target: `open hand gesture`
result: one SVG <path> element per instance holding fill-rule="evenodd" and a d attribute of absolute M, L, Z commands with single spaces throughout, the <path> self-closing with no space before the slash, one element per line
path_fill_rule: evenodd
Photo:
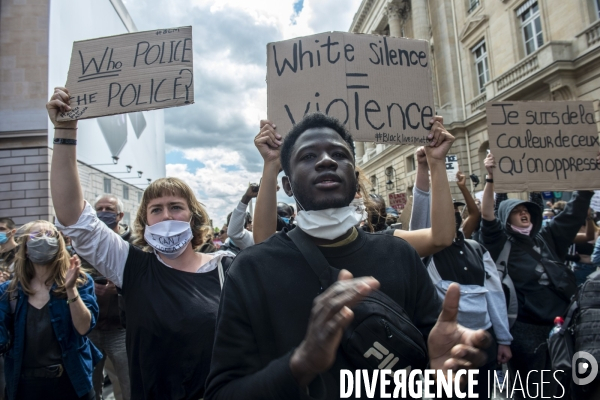
<path fill-rule="evenodd" d="M 431 332 L 428 339 L 428 346 L 431 369 L 451 370 L 455 372 L 460 369 L 478 368 L 486 363 L 486 355 L 481 349 L 487 348 L 491 342 L 491 336 L 483 330 L 476 331 L 463 327 L 457 323 L 458 309 L 460 294 L 459 284 L 453 283 L 448 288 L 438 320 Z"/>
<path fill-rule="evenodd" d="M 67 272 L 65 282 L 65 289 L 73 289 L 79 276 L 80 272 L 81 261 L 77 255 L 73 255 L 70 259 L 70 266 Z"/>
<path fill-rule="evenodd" d="M 314 300 L 306 336 L 303 341 L 293 354 L 290 363 L 292 373 L 301 386 L 305 386 L 318 374 L 328 370 L 333 364 L 344 330 L 350 323 L 354 316 L 350 308 L 362 300 L 371 292 L 379 288 L 379 282 L 373 278 L 367 277 L 353 279 L 353 275 L 348 270 L 341 270 L 338 276 L 338 281 L 326 290 Z"/>

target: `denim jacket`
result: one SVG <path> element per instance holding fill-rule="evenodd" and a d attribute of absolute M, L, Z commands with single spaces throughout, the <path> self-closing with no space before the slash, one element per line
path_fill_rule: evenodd
<path fill-rule="evenodd" d="M 100 352 L 85 335 L 80 335 L 73 324 L 69 307 L 65 299 L 61 299 L 54 296 L 53 291 L 57 288 L 54 284 L 50 292 L 49 309 L 52 326 L 62 351 L 62 363 L 69 378 L 78 396 L 83 396 L 92 389 L 92 375 L 93 369 L 102 356 Z M 17 300 L 13 317 L 10 302 L 16 296 L 6 293 L 10 281 L 0 285 L 0 348 L 8 343 L 9 328 L 14 322 L 14 331 L 10 333 L 14 341 L 5 356 L 5 374 L 8 400 L 16 400 L 18 383 L 20 378 L 25 345 L 24 341 L 27 317 L 27 310 L 28 296 L 24 293 L 19 285 L 17 291 Z M 99 311 L 94 290 L 94 280 L 87 274 L 87 283 L 78 288 L 79 295 L 91 314 L 91 321 L 90 328 L 86 334 L 95 326 Z"/>

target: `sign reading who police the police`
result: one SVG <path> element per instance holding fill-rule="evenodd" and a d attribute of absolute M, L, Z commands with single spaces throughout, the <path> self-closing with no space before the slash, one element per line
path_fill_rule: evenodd
<path fill-rule="evenodd" d="M 194 103 L 192 26 L 139 32 L 74 42 L 66 86 L 71 96 L 71 111 L 60 114 L 58 120 L 63 121 L 187 105 Z"/>

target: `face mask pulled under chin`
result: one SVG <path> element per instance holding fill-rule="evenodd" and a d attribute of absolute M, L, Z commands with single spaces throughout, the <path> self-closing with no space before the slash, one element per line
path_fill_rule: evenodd
<path fill-rule="evenodd" d="M 147 225 L 144 233 L 144 237 L 147 243 L 157 252 L 169 259 L 175 259 L 183 253 L 189 244 L 193 236 L 190 223 L 185 221 L 167 220 L 155 224 L 151 226 Z"/>
<path fill-rule="evenodd" d="M 362 212 L 358 211 L 356 206 L 351 205 L 345 207 L 306 211 L 302 210 L 297 213 L 296 222 L 297 226 L 310 236 L 328 240 L 333 240 L 343 235 L 351 228 L 359 224 L 362 219 Z"/>

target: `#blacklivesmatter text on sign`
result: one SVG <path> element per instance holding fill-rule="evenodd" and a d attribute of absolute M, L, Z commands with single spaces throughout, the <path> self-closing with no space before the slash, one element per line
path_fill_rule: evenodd
<path fill-rule="evenodd" d="M 72 110 L 59 116 L 60 121 L 89 118 L 124 113 L 194 104 L 192 27 L 180 27 L 125 34 L 83 41 L 74 42 L 66 86 L 70 93 Z"/>
<path fill-rule="evenodd" d="M 431 118 L 435 115 L 428 45 L 427 41 L 337 32 L 328 32 L 315 35 L 267 44 L 267 65 L 268 118 L 277 125 L 279 134 L 284 135 L 308 113 L 320 111 L 336 118 L 345 124 L 355 140 L 391 144 L 426 144 Z"/>
<path fill-rule="evenodd" d="M 494 156 L 497 166 L 494 176 L 494 188 L 496 192 L 543 191 L 566 191 L 590 189 L 600 189 L 600 165 L 595 162 L 600 147 L 597 125 L 594 116 L 594 110 L 592 101 L 576 101 L 560 102 L 547 102 L 488 102 L 486 107 L 490 149 Z"/>

